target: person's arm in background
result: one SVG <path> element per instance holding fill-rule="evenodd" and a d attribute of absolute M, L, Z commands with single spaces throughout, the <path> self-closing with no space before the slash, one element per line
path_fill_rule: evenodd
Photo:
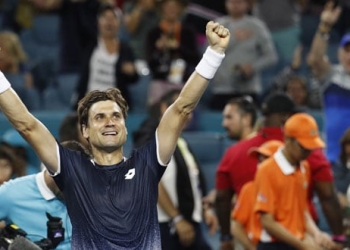
<path fill-rule="evenodd" d="M 206 27 L 206 34 L 210 45 L 204 54 L 202 59 L 182 89 L 178 97 L 170 107 L 169 106 L 162 117 L 156 132 L 157 140 L 158 161 L 164 165 L 169 162 L 174 152 L 179 137 L 185 125 L 188 121 L 192 112 L 193 112 L 209 83 L 209 79 L 212 79 L 217 69 L 220 65 L 225 55 L 224 53 L 229 41 L 230 37 L 229 31 L 220 24 L 209 21 Z"/>
<path fill-rule="evenodd" d="M 326 54 L 328 45 L 329 32 L 338 19 L 340 15 L 341 11 L 340 7 L 334 8 L 334 3 L 330 0 L 325 6 L 324 10 L 321 14 L 321 21 L 319 25 L 318 29 L 314 37 L 310 51 L 307 57 L 307 61 L 312 70 L 313 74 L 317 79 L 321 80 L 325 78 L 330 70 L 331 65 Z"/>
<path fill-rule="evenodd" d="M 337 249 L 341 250 L 343 246 L 339 245 L 339 246 L 334 242 L 332 240 L 330 236 L 319 229 L 312 218 L 309 212 L 306 209 L 305 213 L 306 227 L 306 232 L 310 234 L 313 238 L 313 239 L 318 246 L 324 249 Z"/>
<path fill-rule="evenodd" d="M 138 2 L 134 5 L 130 6 L 127 7 L 133 8 L 129 11 L 127 9 L 126 12 L 124 16 L 124 20 L 127 31 L 131 34 L 135 33 L 136 32 L 142 18 L 144 12 L 145 12 L 154 8 L 154 0 L 137 0 L 134 2 Z M 124 3 L 127 5 L 130 3 Z"/>
<path fill-rule="evenodd" d="M 344 235 L 344 229 L 342 221 L 342 212 L 341 208 L 336 192 L 333 180 L 332 170 L 330 164 L 321 150 L 315 150 L 307 159 L 308 162 L 311 168 L 311 177 L 314 184 L 314 189 L 316 192 L 322 207 L 323 212 L 325 216 L 329 226 L 331 230 L 334 235 Z"/>
<path fill-rule="evenodd" d="M 29 2 L 33 4 L 33 6 L 41 10 L 47 11 L 56 10 L 60 8 L 64 0 L 28 0 Z"/>
<path fill-rule="evenodd" d="M 158 200 L 158 204 L 169 217 L 172 218 L 172 221 L 174 229 L 175 229 L 180 241 L 183 246 L 190 246 L 193 242 L 195 238 L 195 231 L 191 223 L 188 222 L 181 214 L 179 210 L 175 207 L 161 181 L 158 185 L 158 193 L 159 191 Z"/>
<path fill-rule="evenodd" d="M 231 223 L 231 232 L 234 237 L 239 240 L 240 243 L 244 246 L 246 250 L 256 250 L 256 247 L 250 239 L 245 231 L 243 226 L 240 222 L 236 220 L 232 220 Z"/>
<path fill-rule="evenodd" d="M 219 222 L 221 238 L 221 250 L 228 250 L 233 249 L 232 237 L 230 233 L 230 217 L 232 209 L 232 198 L 234 194 L 233 189 L 232 191 L 229 174 L 227 170 L 228 166 L 230 166 L 230 162 L 231 156 L 230 152 L 231 148 L 229 148 L 225 153 L 217 169 L 216 178 L 216 194 L 215 207 Z"/>

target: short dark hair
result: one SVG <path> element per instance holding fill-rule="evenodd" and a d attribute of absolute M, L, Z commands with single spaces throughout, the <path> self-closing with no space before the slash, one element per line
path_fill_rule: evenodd
<path fill-rule="evenodd" d="M 120 90 L 117 88 L 110 88 L 104 91 L 96 90 L 92 91 L 87 94 L 79 101 L 78 106 L 78 117 L 81 131 L 82 129 L 82 125 L 88 126 L 88 119 L 89 111 L 92 105 L 98 102 L 110 100 L 116 102 L 120 108 L 122 112 L 122 114 L 125 120 L 126 120 L 129 107 L 126 101 L 122 95 Z"/>
<path fill-rule="evenodd" d="M 70 113 L 72 114 L 68 114 L 63 120 L 59 128 L 59 136 L 58 140 L 61 142 L 70 140 L 74 140 L 79 141 L 78 120 L 78 115 L 75 113 Z"/>
<path fill-rule="evenodd" d="M 237 105 L 242 114 L 249 114 L 251 117 L 251 126 L 254 126 L 256 122 L 258 114 L 258 110 L 256 106 L 252 97 L 250 96 L 241 96 L 243 97 L 239 97 L 231 98 L 227 103 L 227 104 L 232 105 Z"/>

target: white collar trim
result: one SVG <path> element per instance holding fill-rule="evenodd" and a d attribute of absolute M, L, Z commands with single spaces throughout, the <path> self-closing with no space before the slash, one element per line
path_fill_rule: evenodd
<path fill-rule="evenodd" d="M 284 175 L 289 175 L 293 174 L 296 170 L 296 168 L 291 165 L 285 157 L 282 151 L 283 149 L 284 148 L 281 148 L 274 154 L 274 158 Z M 304 166 L 301 163 L 300 168 L 303 173 L 305 172 Z"/>
<path fill-rule="evenodd" d="M 36 175 L 36 182 L 39 190 L 41 194 L 44 198 L 46 200 L 51 200 L 55 198 L 56 197 L 54 193 L 50 190 L 45 181 L 44 176 L 44 171 L 48 171 L 45 169 Z"/>

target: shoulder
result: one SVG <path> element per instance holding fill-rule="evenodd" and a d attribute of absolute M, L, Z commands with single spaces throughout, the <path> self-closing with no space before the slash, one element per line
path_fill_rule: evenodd
<path fill-rule="evenodd" d="M 1 200 L 5 197 L 12 197 L 17 194 L 22 194 L 26 193 L 31 190 L 36 186 L 36 174 L 32 174 L 34 175 L 30 175 L 22 177 L 17 178 L 4 183 L 4 184 L 0 186 L 0 192 Z"/>

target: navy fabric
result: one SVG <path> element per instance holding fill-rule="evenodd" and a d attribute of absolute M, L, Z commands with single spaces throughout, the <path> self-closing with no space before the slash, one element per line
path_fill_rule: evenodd
<path fill-rule="evenodd" d="M 152 250 L 161 249 L 160 235 L 156 207 L 158 195 L 158 183 L 166 168 L 158 163 L 156 149 L 155 135 L 145 146 L 133 151 L 130 158 L 116 165 L 102 167 L 94 163 L 77 152 L 71 151 L 60 146 L 61 173 L 54 178 L 56 182 L 65 195 L 69 215 L 71 219 L 73 229 L 72 244 L 72 249 L 106 250 L 113 249 L 133 249 Z"/>
<path fill-rule="evenodd" d="M 267 243 L 259 242 L 257 248 L 257 250 L 283 250 L 297 250 L 293 247 L 291 247 L 291 246 L 281 242 L 271 242 Z"/>

